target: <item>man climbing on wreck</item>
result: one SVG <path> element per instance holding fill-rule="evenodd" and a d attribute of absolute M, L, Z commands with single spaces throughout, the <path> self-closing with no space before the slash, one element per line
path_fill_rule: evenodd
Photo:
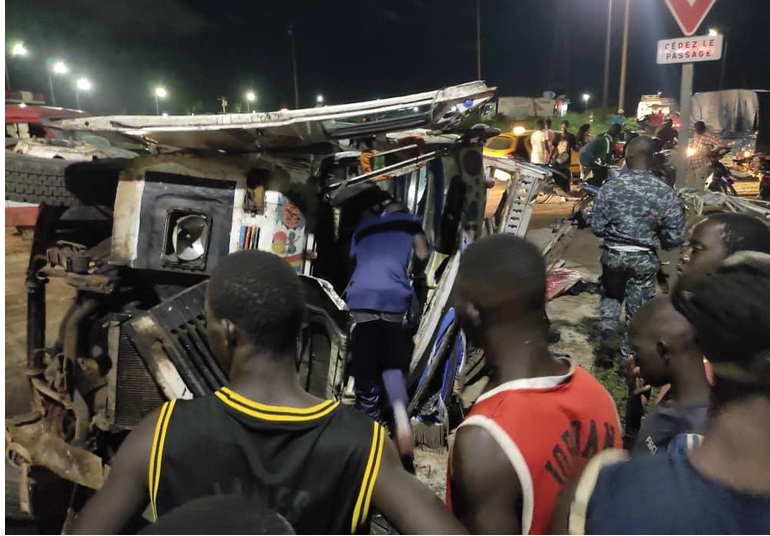
<path fill-rule="evenodd" d="M 155 519 L 191 500 L 213 495 L 238 495 L 251 499 L 255 511 L 276 512 L 286 519 L 298 533 L 333 534 L 369 532 L 369 513 L 375 508 L 403 533 L 460 533 L 462 527 L 429 489 L 402 468 L 397 452 L 383 428 L 358 410 L 310 395 L 301 388 L 295 367 L 296 347 L 305 307 L 300 279 L 287 263 L 271 253 L 244 250 L 220 260 L 209 281 L 206 302 L 208 338 L 213 352 L 229 375 L 229 383 L 213 394 L 191 400 L 171 400 L 145 418 L 126 439 L 111 464 L 112 470 L 105 484 L 76 518 L 71 533 L 117 534 L 149 506 Z"/>

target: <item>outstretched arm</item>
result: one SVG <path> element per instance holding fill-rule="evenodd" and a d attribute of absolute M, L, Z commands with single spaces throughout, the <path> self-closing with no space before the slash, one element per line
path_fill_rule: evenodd
<path fill-rule="evenodd" d="M 382 464 L 373 492 L 372 505 L 378 511 L 403 534 L 467 534 L 467 532 L 449 510 L 430 489 L 404 470 L 393 444 L 386 439 L 383 455 Z"/>
<path fill-rule="evenodd" d="M 521 486 L 518 477 L 505 453 L 487 431 L 477 426 L 465 426 L 458 430 L 450 462 L 452 474 L 451 488 L 452 492 L 452 505 L 455 513 L 472 534 L 521 534 L 522 496 Z"/>
<path fill-rule="evenodd" d="M 148 478 L 149 462 L 153 439 L 160 408 L 151 413 L 140 422 L 124 441 L 115 457 L 111 467 L 111 471 L 104 485 L 78 515 L 71 529 L 71 534 L 119 534 L 130 520 L 140 515 L 149 503 Z"/>

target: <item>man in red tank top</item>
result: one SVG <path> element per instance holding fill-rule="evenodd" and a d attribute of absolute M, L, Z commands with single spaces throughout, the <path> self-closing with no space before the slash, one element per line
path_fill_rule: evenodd
<path fill-rule="evenodd" d="M 540 252 L 528 241 L 509 235 L 493 235 L 474 243 L 463 253 L 456 285 L 456 311 L 466 335 L 478 346 L 483 348 L 491 380 L 458 430 L 449 461 L 447 489 L 447 504 L 472 533 L 541 534 L 547 531 L 558 493 L 574 476 L 578 476 L 589 459 L 604 448 L 621 448 L 621 436 L 618 416 L 612 397 L 590 374 L 569 360 L 552 356 L 548 348 L 545 315 L 545 266 Z"/>

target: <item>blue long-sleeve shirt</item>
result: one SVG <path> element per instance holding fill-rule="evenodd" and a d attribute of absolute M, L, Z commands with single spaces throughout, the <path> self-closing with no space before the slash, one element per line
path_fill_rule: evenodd
<path fill-rule="evenodd" d="M 628 245 L 648 248 L 652 250 L 672 248 L 683 244 L 685 223 L 683 205 L 677 198 L 674 190 L 649 171 L 641 170 L 630 170 L 626 173 L 607 181 L 599 191 L 594 201 L 591 225 L 594 234 L 604 239 L 607 245 Z"/>

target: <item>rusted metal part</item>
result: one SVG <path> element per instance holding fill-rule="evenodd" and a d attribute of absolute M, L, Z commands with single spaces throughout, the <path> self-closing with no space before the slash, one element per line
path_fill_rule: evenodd
<path fill-rule="evenodd" d="M 13 419 L 7 419 L 6 424 L 6 431 L 7 455 L 14 465 L 20 468 L 25 466 L 41 466 L 48 469 L 60 477 L 86 487 L 97 490 L 101 488 L 105 479 L 105 469 L 100 458 L 87 450 L 70 445 L 52 433 L 45 431 L 44 424 L 42 420 L 20 425 L 16 424 Z"/>
<path fill-rule="evenodd" d="M 67 409 L 72 409 L 72 403 L 67 395 L 58 392 L 45 383 L 41 378 L 32 378 L 31 381 L 34 388 L 40 393 L 57 402 Z"/>
<path fill-rule="evenodd" d="M 49 264 L 53 266 L 61 266 L 68 272 L 73 272 L 79 274 L 87 274 L 90 262 L 90 257 L 87 248 L 82 245 L 63 241 L 59 241 L 54 248 L 47 249 L 47 259 Z"/>
<path fill-rule="evenodd" d="M 46 267 L 38 271 L 39 277 L 50 278 L 52 277 L 64 279 L 70 285 L 80 290 L 108 295 L 115 291 L 115 283 L 110 277 L 99 274 L 83 274 L 66 272 L 60 269 Z"/>

